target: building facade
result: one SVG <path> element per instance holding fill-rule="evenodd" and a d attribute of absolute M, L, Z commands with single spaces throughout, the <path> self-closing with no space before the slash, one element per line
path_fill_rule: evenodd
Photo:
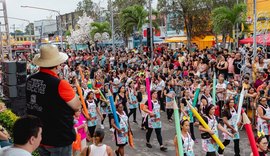
<path fill-rule="evenodd" d="M 34 21 L 34 32 L 35 38 L 36 40 L 40 40 L 46 38 L 48 38 L 52 33 L 53 35 L 58 33 L 56 21 L 55 19 L 45 19 L 43 20 Z"/>
<path fill-rule="evenodd" d="M 79 19 L 79 17 L 83 15 L 83 11 L 78 11 L 76 12 L 72 12 L 61 15 L 56 17 L 57 24 L 57 28 L 59 31 L 60 27 L 60 17 L 61 19 L 61 24 L 63 32 L 63 35 L 65 35 L 65 32 L 68 30 L 73 30 L 71 29 L 75 30 L 76 28 L 77 23 Z"/>
<path fill-rule="evenodd" d="M 256 28 L 257 26 L 257 32 L 261 32 L 264 31 L 269 33 L 270 31 L 270 8 L 269 10 L 270 4 L 270 0 L 256 0 L 256 9 L 257 19 L 257 23 Z M 246 1 L 247 5 L 247 22 L 249 25 L 249 31 L 252 32 L 253 32 L 254 12 L 254 4 L 253 0 L 248 0 Z"/>

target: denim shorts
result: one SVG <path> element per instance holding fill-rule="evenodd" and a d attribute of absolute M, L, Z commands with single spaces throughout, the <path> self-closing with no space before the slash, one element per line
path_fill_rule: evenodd
<path fill-rule="evenodd" d="M 38 153 L 39 151 L 40 156 L 72 156 L 72 145 L 67 145 L 69 146 L 59 147 L 44 147 L 42 146 L 38 148 Z"/>

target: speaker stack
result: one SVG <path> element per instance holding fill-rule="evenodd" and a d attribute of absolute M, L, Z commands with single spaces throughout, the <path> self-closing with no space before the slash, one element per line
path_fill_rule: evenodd
<path fill-rule="evenodd" d="M 6 62 L 2 62 L 2 76 L 3 80 L 2 81 L 3 89 L 3 93 L 5 97 L 7 99 L 6 103 L 8 107 L 12 109 L 15 113 L 20 115 L 25 109 L 26 104 L 25 95 L 25 90 L 27 74 L 26 65 L 28 64 L 24 61 L 17 61 L 19 62 L 13 61 L 4 61 Z"/>

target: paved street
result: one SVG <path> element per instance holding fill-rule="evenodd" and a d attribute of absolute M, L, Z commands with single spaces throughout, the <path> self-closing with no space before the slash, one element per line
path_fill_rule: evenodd
<path fill-rule="evenodd" d="M 175 130 L 174 123 L 169 123 L 166 118 L 166 113 L 162 112 L 162 125 L 163 123 L 162 132 L 163 140 L 164 144 L 168 147 L 168 151 L 167 152 L 163 152 L 159 150 L 159 145 L 154 132 L 152 133 L 152 137 L 151 144 L 154 145 L 152 149 L 147 148 L 145 145 L 146 141 L 145 136 L 145 131 L 143 131 L 139 128 L 141 117 L 139 112 L 137 112 L 137 120 L 139 123 L 139 125 L 137 125 L 131 122 L 132 130 L 133 130 L 134 135 L 134 139 L 136 148 L 135 149 L 131 149 L 128 145 L 125 147 L 126 155 L 129 156 L 175 156 L 175 150 L 173 142 L 173 139 L 175 134 Z M 241 136 L 240 143 L 241 156 L 249 156 L 250 154 L 251 149 L 250 148 L 248 139 L 245 133 L 245 132 L 244 128 L 240 133 Z M 109 131 L 108 126 L 108 118 L 106 118 L 105 125 L 106 136 L 105 137 L 104 142 L 109 145 L 114 149 L 116 149 L 115 142 L 112 138 L 113 138 L 113 134 Z M 202 149 L 200 136 L 198 130 L 198 128 L 195 128 L 195 134 L 199 142 L 194 145 L 194 148 L 196 156 L 201 156 L 205 155 Z M 234 154 L 233 143 L 232 143 L 227 147 L 226 148 L 224 154 L 224 156 L 233 156 Z M 133 118 L 131 116 L 131 121 L 132 121 Z"/>

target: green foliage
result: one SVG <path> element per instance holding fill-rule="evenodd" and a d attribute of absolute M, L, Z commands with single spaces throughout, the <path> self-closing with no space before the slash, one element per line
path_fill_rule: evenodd
<path fill-rule="evenodd" d="M 25 28 L 25 33 L 28 34 L 34 35 L 34 23 L 29 23 Z"/>
<path fill-rule="evenodd" d="M 211 10 L 213 6 L 213 0 L 176 0 L 171 3 L 172 4 L 168 4 L 169 6 L 170 14 L 175 14 L 176 16 L 175 21 L 171 23 L 176 26 L 173 28 L 179 28 L 181 29 L 182 27 L 177 26 L 179 23 L 184 26 L 187 36 L 188 41 L 188 45 L 191 45 L 191 38 L 197 36 L 202 36 L 206 35 L 211 34 L 210 20 L 210 16 Z"/>
<path fill-rule="evenodd" d="M 144 24 L 149 23 L 148 16 L 148 11 L 145 10 L 143 6 L 139 5 L 132 5 L 134 6 L 130 6 L 122 10 L 120 14 L 121 18 L 121 26 L 122 30 L 126 30 L 126 33 L 132 33 L 133 29 L 135 28 L 136 31 L 142 32 L 142 28 Z M 158 24 L 154 21 L 153 20 L 153 24 L 155 28 L 158 28 Z M 152 15 L 158 16 L 156 15 L 159 14 L 155 11 L 154 10 Z"/>
<path fill-rule="evenodd" d="M 93 40 L 95 34 L 99 33 L 102 34 L 106 32 L 111 36 L 111 32 L 112 34 L 111 30 L 110 23 L 106 21 L 107 22 L 95 22 L 91 23 L 91 27 L 92 27 L 90 34 Z"/>
<path fill-rule="evenodd" d="M 98 14 L 100 10 L 100 9 L 99 5 L 94 2 L 92 1 L 94 0 L 81 0 L 83 1 L 79 1 L 77 4 L 77 7 L 75 11 L 82 11 L 84 12 L 89 16 L 95 20 L 98 18 Z"/>
<path fill-rule="evenodd" d="M 143 7 L 148 1 L 149 0 L 145 1 L 147 0 L 116 0 L 114 1 L 113 2 L 113 6 L 115 9 L 116 10 L 120 12 L 124 9 L 130 6 L 137 5 L 139 5 Z"/>
<path fill-rule="evenodd" d="M 128 7 L 136 5 L 140 5 L 140 6 L 144 7 L 148 1 L 144 0 L 113 0 L 112 3 L 112 5 L 114 13 L 114 31 L 117 36 L 120 36 L 124 38 L 126 45 L 127 45 L 128 38 L 133 31 L 133 27 L 122 27 L 122 24 L 121 19 L 122 21 L 121 14 L 122 10 L 126 9 Z M 108 8 L 109 11 L 111 6 L 111 5 L 109 3 Z"/>
<path fill-rule="evenodd" d="M 65 36 L 71 36 L 71 32 L 72 31 L 68 30 L 65 32 Z"/>
<path fill-rule="evenodd" d="M 35 156 L 40 156 L 38 152 L 37 151 L 37 150 L 33 152 L 32 155 Z"/>
<path fill-rule="evenodd" d="M 10 109 L 6 109 L 6 110 L 0 113 L 0 124 L 10 133 L 8 134 L 12 134 L 12 129 L 15 122 L 19 117 L 14 114 Z M 36 151 L 31 154 L 34 156 L 39 156 L 39 153 Z"/>
<path fill-rule="evenodd" d="M 136 30 L 140 30 L 142 27 L 147 21 L 148 13 L 144 8 L 144 7 L 139 5 L 135 5 L 133 6 L 127 7 L 126 9 L 122 10 L 121 15 L 122 22 L 122 26 L 131 26 L 136 28 Z"/>
<path fill-rule="evenodd" d="M 235 28 L 236 23 L 243 24 L 246 18 L 247 7 L 246 4 L 240 3 L 242 4 L 235 4 L 232 8 L 226 7 L 228 6 L 223 6 L 216 8 L 212 11 L 212 15 L 213 27 L 214 32 L 219 33 L 223 33 L 221 32 L 225 29 L 223 28 L 232 28 L 229 30 L 232 30 L 234 26 Z"/>
<path fill-rule="evenodd" d="M 11 110 L 7 109 L 6 110 L 0 113 L 0 124 L 7 129 L 7 132 L 8 130 L 11 135 L 12 133 L 12 128 L 15 122 L 18 118 Z"/>

